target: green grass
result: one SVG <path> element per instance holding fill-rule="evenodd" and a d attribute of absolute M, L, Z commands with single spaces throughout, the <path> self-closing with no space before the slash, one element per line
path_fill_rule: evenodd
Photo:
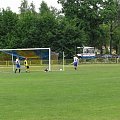
<path fill-rule="evenodd" d="M 92 65 L 94 64 L 89 65 L 85 65 L 80 65 L 77 71 L 74 70 L 73 67 L 66 67 L 64 72 L 46 72 L 48 73 L 43 72 L 19 73 L 16 74 L 12 73 L 0 73 L 0 120 L 119 120 L 120 118 L 120 64 L 101 64 Z"/>

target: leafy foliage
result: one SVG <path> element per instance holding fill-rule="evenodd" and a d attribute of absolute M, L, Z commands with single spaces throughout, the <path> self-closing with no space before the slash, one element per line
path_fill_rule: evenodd
<path fill-rule="evenodd" d="M 113 50 L 114 48 L 119 55 L 120 51 L 119 44 L 120 44 L 119 39 L 120 23 L 119 25 L 120 17 L 120 13 L 119 15 L 120 8 L 119 1 L 109 0 L 58 0 L 58 3 L 62 5 L 62 10 L 60 11 L 59 12 L 56 8 L 50 7 L 50 9 L 44 1 L 40 4 L 39 12 L 38 14 L 35 10 L 35 6 L 33 2 L 29 5 L 28 4 L 27 0 L 22 0 L 21 3 L 20 10 L 20 14 L 13 13 L 10 9 L 9 6 L 6 10 L 4 9 L 0 11 L 0 48 L 18 48 L 41 47 L 51 47 L 52 51 L 60 52 L 64 51 L 66 55 L 68 58 L 75 54 L 75 50 L 77 46 L 93 46 L 101 50 L 101 54 L 103 53 L 102 49 L 102 45 L 106 47 L 110 46 L 110 53 L 112 53 L 112 48 Z"/>

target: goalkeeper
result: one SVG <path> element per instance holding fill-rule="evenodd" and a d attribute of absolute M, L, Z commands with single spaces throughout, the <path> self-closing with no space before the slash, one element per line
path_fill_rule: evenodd
<path fill-rule="evenodd" d="M 27 57 L 24 61 L 24 65 L 26 69 L 26 72 L 29 72 L 29 65 L 28 64 Z"/>

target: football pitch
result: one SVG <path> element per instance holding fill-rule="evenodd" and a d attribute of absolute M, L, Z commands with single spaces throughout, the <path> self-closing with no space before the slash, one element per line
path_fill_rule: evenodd
<path fill-rule="evenodd" d="M 24 73 L 26 72 L 18 73 L 8 73 L 0 72 L 0 120 L 119 120 L 120 118 L 120 64 L 85 64 L 83 65 L 79 65 L 78 70 L 74 71 L 73 66 L 65 66 L 65 71 L 60 71 L 46 72 L 42 71 L 40 72 L 36 72 Z"/>

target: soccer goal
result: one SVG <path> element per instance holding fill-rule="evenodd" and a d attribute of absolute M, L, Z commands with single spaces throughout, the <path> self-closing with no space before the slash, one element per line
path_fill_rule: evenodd
<path fill-rule="evenodd" d="M 61 71 L 62 70 L 63 72 L 64 68 L 63 59 L 61 60 L 59 60 L 59 53 L 52 52 L 50 48 L 27 48 L 25 49 L 0 49 L 0 71 L 7 72 L 14 72 L 16 67 L 15 62 L 16 58 L 19 58 L 21 66 L 21 72 L 24 72 L 25 70 L 24 61 L 27 57 L 28 64 L 30 68 L 31 73 L 33 71 L 44 71 L 46 69 L 49 71 L 59 71 L 57 70 Z"/>

